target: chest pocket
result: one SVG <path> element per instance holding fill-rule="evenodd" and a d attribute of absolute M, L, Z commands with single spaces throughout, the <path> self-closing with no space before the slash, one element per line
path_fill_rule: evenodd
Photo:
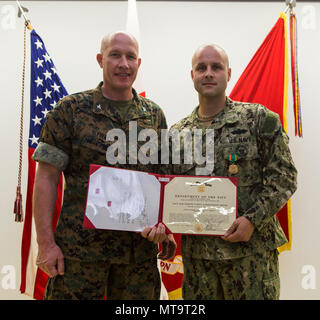
<path fill-rule="evenodd" d="M 138 131 L 142 129 L 154 128 L 153 127 L 152 119 L 150 118 L 140 118 L 138 119 L 137 120 L 137 125 Z"/>
<path fill-rule="evenodd" d="M 231 143 L 226 144 L 222 144 L 216 147 L 215 154 L 215 175 L 238 177 L 238 186 L 248 186 L 263 182 L 262 181 L 262 170 L 257 145 L 254 143 Z M 232 163 L 234 163 L 237 166 L 238 172 L 233 174 L 229 172 L 229 168 Z M 229 159 L 232 155 L 236 155 L 236 160 L 233 162 Z"/>

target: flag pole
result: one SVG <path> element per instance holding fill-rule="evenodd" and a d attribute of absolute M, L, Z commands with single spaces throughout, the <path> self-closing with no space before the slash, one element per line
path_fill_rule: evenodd
<path fill-rule="evenodd" d="M 31 31 L 33 28 L 30 23 L 30 22 L 29 18 L 28 20 L 25 13 L 21 5 L 20 6 L 20 2 L 17 0 L 16 0 L 17 6 L 18 4 L 19 9 L 21 12 L 21 13 L 25 20 L 25 24 L 27 28 Z"/>
<path fill-rule="evenodd" d="M 24 103 L 24 85 L 25 71 L 26 49 L 26 27 L 31 31 L 33 29 L 29 21 L 26 16 L 22 7 L 18 1 L 16 1 L 19 8 L 25 20 L 24 37 L 24 55 L 23 59 L 22 82 L 22 99 L 21 104 L 20 127 L 19 150 L 19 156 L 18 177 L 18 181 L 16 191 L 16 199 L 15 199 L 13 212 L 15 215 L 15 222 L 23 222 L 23 211 L 21 187 L 22 166 L 23 148 L 23 125 Z"/>
<path fill-rule="evenodd" d="M 289 11 L 287 10 L 290 10 L 290 13 L 293 9 L 293 7 L 296 7 L 296 0 L 286 0 L 286 5 L 287 5 L 285 10 L 284 12 L 285 14 Z"/>

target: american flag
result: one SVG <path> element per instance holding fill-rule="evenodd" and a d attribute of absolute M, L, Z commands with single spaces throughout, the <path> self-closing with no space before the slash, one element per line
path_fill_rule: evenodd
<path fill-rule="evenodd" d="M 23 230 L 21 250 L 21 278 L 20 291 L 37 299 L 42 299 L 48 276 L 36 267 L 35 261 L 37 252 L 37 248 L 35 238 L 35 231 L 33 227 L 32 206 L 33 188 L 36 169 L 36 164 L 32 159 L 33 153 L 38 144 L 41 130 L 48 112 L 53 109 L 55 105 L 60 99 L 68 94 L 61 81 L 51 57 L 50 57 L 41 38 L 33 29 L 30 34 L 31 42 L 30 47 L 31 47 L 30 108 L 30 125 L 28 143 L 28 178 L 25 220 Z M 54 214 L 53 229 L 59 216 L 62 200 L 62 176 L 59 184 L 56 208 Z"/>
<path fill-rule="evenodd" d="M 46 114 L 49 112 L 60 99 L 68 94 L 61 81 L 51 58 L 47 51 L 43 42 L 39 35 L 33 29 L 31 32 L 31 81 L 30 104 L 31 108 L 30 117 L 29 148 L 35 149 L 38 144 L 41 129 L 44 123 Z"/>

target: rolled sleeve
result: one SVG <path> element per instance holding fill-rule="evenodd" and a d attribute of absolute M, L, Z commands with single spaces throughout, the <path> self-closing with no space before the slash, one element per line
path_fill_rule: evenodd
<path fill-rule="evenodd" d="M 65 152 L 58 148 L 49 144 L 42 142 L 40 142 L 34 153 L 32 157 L 33 160 L 39 162 L 44 162 L 49 164 L 53 166 L 62 171 L 64 171 L 66 168 L 69 162 L 69 157 Z"/>

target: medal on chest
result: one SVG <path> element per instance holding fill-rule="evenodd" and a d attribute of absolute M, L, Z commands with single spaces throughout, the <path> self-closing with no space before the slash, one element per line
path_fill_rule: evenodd
<path fill-rule="evenodd" d="M 229 157 L 229 161 L 231 161 L 231 164 L 229 166 L 229 170 L 228 168 L 229 173 L 233 175 L 238 173 L 238 166 L 235 162 L 237 161 L 237 155 L 235 154 L 230 154 Z"/>

